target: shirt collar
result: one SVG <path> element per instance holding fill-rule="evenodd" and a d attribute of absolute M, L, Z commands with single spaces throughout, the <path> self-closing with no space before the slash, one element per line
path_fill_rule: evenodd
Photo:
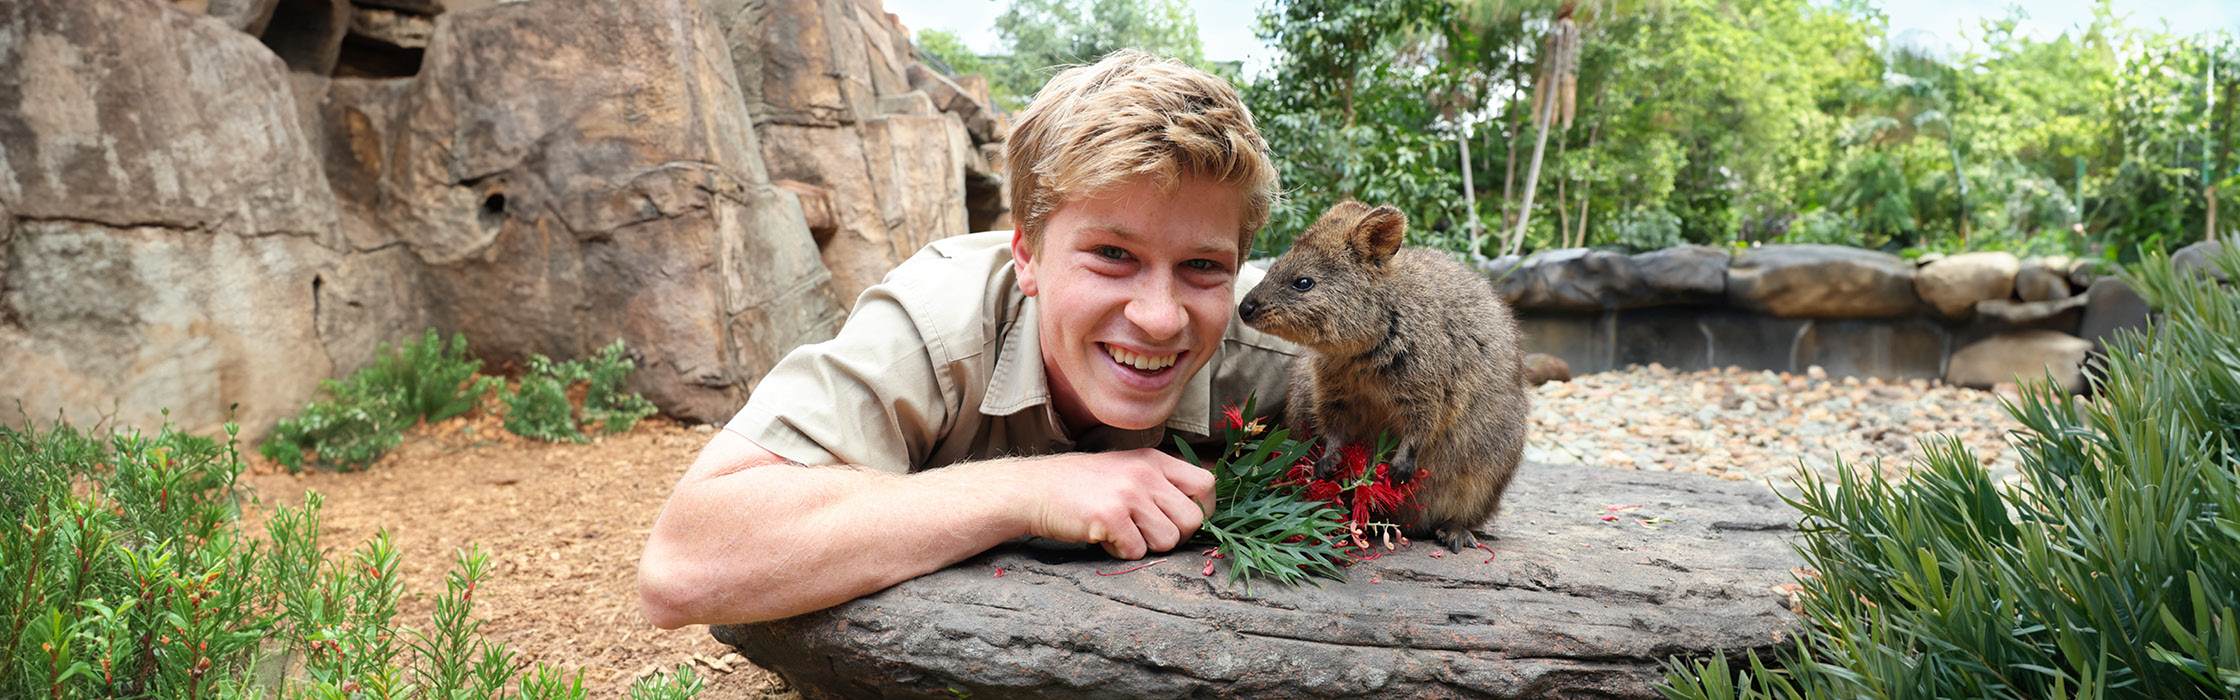
<path fill-rule="evenodd" d="M 1051 398 L 1046 368 L 1042 360 L 1036 297 L 1025 297 L 1003 337 L 987 391 L 979 408 L 983 415 L 1011 415 L 1033 407 L 1041 407 L 1057 425 L 1059 435 L 1064 433 L 1062 420 L 1058 420 Z M 1164 427 L 1199 436 L 1210 435 L 1212 373 L 1216 370 L 1221 343 L 1214 344 L 1216 356 L 1188 380 L 1177 405 Z"/>

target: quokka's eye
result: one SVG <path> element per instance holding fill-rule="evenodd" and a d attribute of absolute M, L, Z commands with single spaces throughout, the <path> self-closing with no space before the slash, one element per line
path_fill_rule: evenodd
<path fill-rule="evenodd" d="M 1312 289 L 1315 283 L 1314 278 L 1302 276 L 1293 281 L 1290 286 L 1294 290 L 1303 292 Z"/>

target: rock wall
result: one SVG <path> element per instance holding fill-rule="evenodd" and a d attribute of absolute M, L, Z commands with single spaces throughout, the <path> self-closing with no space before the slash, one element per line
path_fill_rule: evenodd
<path fill-rule="evenodd" d="M 990 188 L 985 151 L 1001 149 L 1001 118 L 941 76 L 919 81 L 907 34 L 872 0 L 534 0 L 500 3 L 479 0 L 24 0 L 0 5 L 0 154 L 0 404 L 23 403 L 0 421 L 67 417 L 150 427 L 166 419 L 208 433 L 232 416 L 255 438 L 310 399 L 318 381 L 366 365 L 377 344 L 415 338 L 427 328 L 462 334 L 495 369 L 519 365 L 531 352 L 567 359 L 624 338 L 641 366 L 632 383 L 669 415 L 705 421 L 727 420 L 762 373 L 793 346 L 831 337 L 852 295 L 925 243 L 1001 214 L 967 206 L 968 192 Z"/>
<path fill-rule="evenodd" d="M 1481 268 L 1518 311 L 1528 350 L 1562 358 L 1573 370 L 1586 373 L 1656 363 L 1681 371 L 1728 366 L 1799 373 L 1818 365 L 1833 375 L 1941 379 L 1958 385 L 1986 387 L 2022 376 L 2034 379 L 2049 373 L 2073 391 L 2085 390 L 2084 362 L 2118 331 L 2143 328 L 2152 312 L 2122 278 L 2098 275 L 2093 262 L 2053 258 L 2023 260 L 2002 251 L 1908 260 L 1877 252 L 1822 245 L 1767 245 L 1735 251 L 1691 245 L 1633 255 L 1590 249 L 1561 250 L 1488 261 Z"/>

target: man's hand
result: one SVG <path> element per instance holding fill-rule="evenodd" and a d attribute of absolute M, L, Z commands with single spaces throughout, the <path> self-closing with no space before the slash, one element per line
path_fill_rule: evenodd
<path fill-rule="evenodd" d="M 1067 455 L 1021 465 L 1038 472 L 1030 478 L 1036 486 L 1024 503 L 1029 533 L 1054 540 L 1097 543 L 1113 556 L 1125 559 L 1140 559 L 1149 551 L 1168 551 L 1190 539 L 1213 507 L 1213 473 L 1153 449 L 1141 449 L 1123 452 Z"/>

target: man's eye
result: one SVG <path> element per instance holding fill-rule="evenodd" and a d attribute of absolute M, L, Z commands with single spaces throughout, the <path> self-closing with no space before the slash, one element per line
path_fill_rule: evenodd
<path fill-rule="evenodd" d="M 1218 269 L 1218 264 L 1211 260 L 1205 259 L 1192 259 L 1183 264 L 1192 270 L 1205 271 L 1209 271 Z"/>
<path fill-rule="evenodd" d="M 1114 246 L 1101 246 L 1095 249 L 1095 253 L 1099 256 L 1109 260 L 1121 260 L 1126 259 L 1128 255 L 1127 251 Z"/>

